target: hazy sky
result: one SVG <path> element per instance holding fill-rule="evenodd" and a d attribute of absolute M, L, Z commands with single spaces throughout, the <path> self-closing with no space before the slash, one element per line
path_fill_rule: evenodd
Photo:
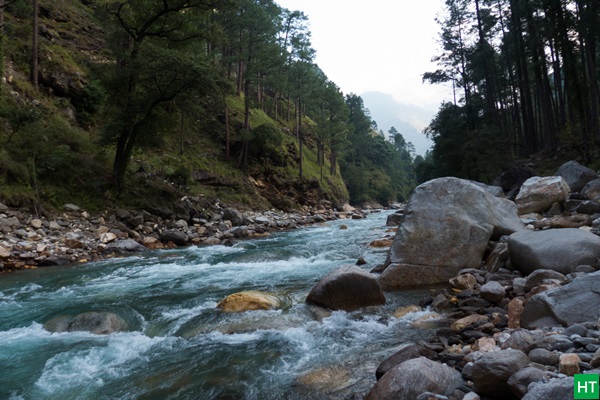
<path fill-rule="evenodd" d="M 438 26 L 434 19 L 443 6 L 444 0 L 275 0 L 280 6 L 293 10 L 302 10 L 309 16 L 313 47 L 317 51 L 316 62 L 330 79 L 336 83 L 345 94 L 352 92 L 359 94 L 369 91 L 378 91 L 390 94 L 401 103 L 423 106 L 435 112 L 442 100 L 450 100 L 452 94 L 449 89 L 422 83 L 421 77 L 424 72 L 436 70 L 430 61 L 437 51 Z"/>

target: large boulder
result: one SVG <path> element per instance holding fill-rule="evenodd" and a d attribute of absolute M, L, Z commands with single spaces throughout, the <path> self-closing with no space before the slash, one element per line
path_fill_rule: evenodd
<path fill-rule="evenodd" d="M 464 268 L 477 268 L 481 265 L 484 254 L 490 239 L 496 239 L 524 228 L 517 215 L 515 204 L 508 200 L 494 196 L 483 188 L 468 181 L 456 178 L 446 177 L 426 182 L 415 189 L 406 207 L 404 219 L 397 232 L 388 256 L 387 265 L 379 279 L 384 289 L 391 289 L 440 283 L 444 283 L 455 276 Z"/>
<path fill-rule="evenodd" d="M 561 166 L 558 170 L 555 175 L 563 177 L 573 192 L 580 192 L 589 181 L 600 178 L 596 172 L 580 164 L 576 161 L 569 161 Z"/>
<path fill-rule="evenodd" d="M 577 323 L 581 323 L 589 321 L 596 323 L 600 315 L 600 294 L 597 289 L 600 285 L 600 271 L 577 277 L 569 284 L 534 295 L 526 303 L 521 318 L 521 326 L 528 329 L 534 329 L 540 327 L 568 326 Z"/>
<path fill-rule="evenodd" d="M 366 400 L 411 399 L 415 399 L 421 394 L 425 392 L 430 392 L 447 396 L 451 395 L 456 389 L 464 384 L 461 374 L 456 370 L 438 362 L 432 361 L 424 357 L 418 357 L 404 362 L 388 371 L 376 384 L 366 397 Z"/>
<path fill-rule="evenodd" d="M 355 266 L 345 266 L 333 271 L 314 286 L 307 297 L 306 302 L 336 310 L 345 310 L 349 311 L 369 306 L 385 304 L 386 300 L 384 295 L 375 277 L 369 273 Z"/>
<path fill-rule="evenodd" d="M 584 230 L 574 228 L 552 229 L 538 231 L 523 231 L 512 234 L 508 241 L 508 248 L 512 264 L 528 275 L 537 269 L 547 269 L 556 271 L 566 275 L 574 270 L 578 265 L 598 265 L 598 259 L 600 255 L 600 237 Z"/>
<path fill-rule="evenodd" d="M 517 204 L 519 214 L 524 214 L 547 211 L 555 202 L 562 203 L 568 199 L 570 193 L 570 189 L 566 181 L 561 176 L 541 177 L 536 176 L 528 179 L 521 187 L 520 191 L 515 200 Z"/>
<path fill-rule="evenodd" d="M 512 349 L 498 351 L 485 353 L 478 359 L 473 364 L 471 375 L 474 386 L 474 390 L 477 394 L 488 397 L 491 399 L 506 400 L 516 398 L 509 386 L 507 382 L 511 376 L 527 366 L 529 362 L 527 355 L 521 351 Z"/>
<path fill-rule="evenodd" d="M 269 293 L 258 291 L 245 291 L 236 293 L 230 295 L 217 304 L 217 308 L 224 312 L 239 312 L 259 310 L 267 310 L 280 308 L 282 303 L 280 298 L 275 295 Z"/>

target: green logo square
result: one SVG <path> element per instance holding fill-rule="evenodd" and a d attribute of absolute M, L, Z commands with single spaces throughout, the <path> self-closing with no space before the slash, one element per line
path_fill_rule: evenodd
<path fill-rule="evenodd" d="M 574 399 L 600 399 L 599 376 L 598 374 L 574 374 Z"/>

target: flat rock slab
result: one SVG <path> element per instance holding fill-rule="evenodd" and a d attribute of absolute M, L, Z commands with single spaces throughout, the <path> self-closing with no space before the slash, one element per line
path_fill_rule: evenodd
<path fill-rule="evenodd" d="M 552 229 L 540 231 L 522 231 L 512 234 L 508 241 L 508 246 L 511 262 L 525 274 L 529 274 L 538 269 L 547 269 L 556 271 L 566 275 L 574 270 L 578 265 L 586 265 L 597 266 L 600 255 L 600 237 L 584 230 L 572 228 Z"/>

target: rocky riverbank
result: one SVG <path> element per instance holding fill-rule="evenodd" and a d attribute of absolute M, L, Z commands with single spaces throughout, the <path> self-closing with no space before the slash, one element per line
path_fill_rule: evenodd
<path fill-rule="evenodd" d="M 229 244 L 245 238 L 266 236 L 275 231 L 286 230 L 332 220 L 349 218 L 362 219 L 367 211 L 360 211 L 348 206 L 342 211 L 336 211 L 325 207 L 309 208 L 297 213 L 285 213 L 277 211 L 260 212 L 236 209 L 216 203 L 208 204 L 203 199 L 186 197 L 176 205 L 177 212 L 166 210 L 137 210 L 113 209 L 94 215 L 73 204 L 66 204 L 60 212 L 53 215 L 36 216 L 27 210 L 13 209 L 0 203 L 0 273 L 18 270 L 85 262 L 116 256 L 124 256 L 151 250 L 193 245 Z"/>
<path fill-rule="evenodd" d="M 600 374 L 600 296 L 597 289 L 600 284 L 600 189 L 599 175 L 573 161 L 562 166 L 553 177 L 525 177 L 515 186 L 500 189 L 453 178 L 443 178 L 426 183 L 417 188 L 408 204 L 381 275 L 376 279 L 388 290 L 419 285 L 445 282 L 449 286 L 441 292 L 404 311 L 413 312 L 429 306 L 445 316 L 433 341 L 409 344 L 382 362 L 376 372 L 377 382 L 366 398 L 370 400 L 396 398 L 426 400 L 466 400 L 489 399 L 562 400 L 574 398 L 574 374 Z M 504 197 L 507 191 L 512 199 Z"/>

